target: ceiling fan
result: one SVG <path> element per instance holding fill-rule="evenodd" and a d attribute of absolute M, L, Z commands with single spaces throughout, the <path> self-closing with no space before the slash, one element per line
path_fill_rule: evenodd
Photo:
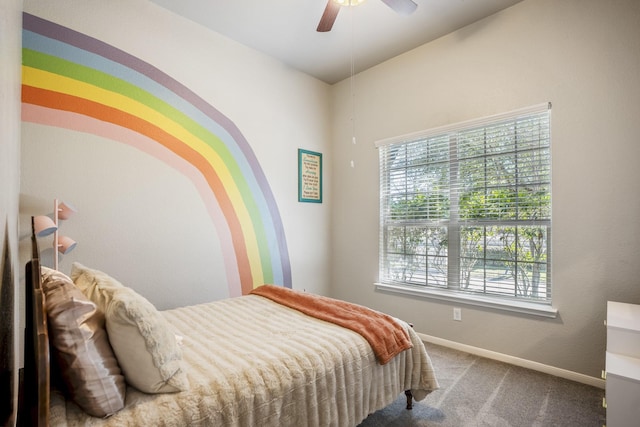
<path fill-rule="evenodd" d="M 342 6 L 356 5 L 361 3 L 365 0 L 328 0 L 327 5 L 322 16 L 317 28 L 317 32 L 327 32 L 331 30 L 339 11 Z M 418 5 L 413 0 L 381 0 L 392 9 L 399 14 L 408 15 L 412 14 L 416 9 Z"/>

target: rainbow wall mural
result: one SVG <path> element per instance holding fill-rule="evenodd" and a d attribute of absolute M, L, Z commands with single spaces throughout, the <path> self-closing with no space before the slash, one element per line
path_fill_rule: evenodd
<path fill-rule="evenodd" d="M 131 145 L 161 159 L 190 178 L 199 191 L 207 206 L 221 241 L 231 296 L 243 294 L 266 282 L 291 287 L 291 274 L 287 247 L 280 215 L 268 182 L 250 146 L 234 123 L 190 90 L 152 65 L 101 41 L 24 12 L 23 17 L 23 57 L 22 116 L 24 121 L 90 133 Z"/>

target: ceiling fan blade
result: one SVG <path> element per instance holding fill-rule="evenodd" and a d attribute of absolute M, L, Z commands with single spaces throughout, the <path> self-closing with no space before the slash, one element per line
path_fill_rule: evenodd
<path fill-rule="evenodd" d="M 327 32 L 331 30 L 333 25 L 335 21 L 341 6 L 332 0 L 328 0 L 327 5 L 322 16 L 317 28 L 317 32 Z"/>
<path fill-rule="evenodd" d="M 418 5 L 414 1 L 410 0 L 382 0 L 384 3 L 396 12 L 400 14 L 406 15 L 410 15 L 417 9 Z"/>

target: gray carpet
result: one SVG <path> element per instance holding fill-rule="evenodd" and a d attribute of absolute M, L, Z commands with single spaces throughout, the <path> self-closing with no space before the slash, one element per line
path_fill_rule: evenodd
<path fill-rule="evenodd" d="M 604 390 L 526 369 L 427 343 L 427 350 L 432 359 L 441 388 L 431 393 L 424 401 L 414 403 L 413 411 L 405 410 L 406 400 L 403 394 L 393 404 L 369 416 L 359 427 L 418 427 L 429 426 L 452 427 L 487 426 L 496 427 L 527 427 L 531 426 L 540 427 L 553 426 L 600 427 L 605 424 L 605 410 L 602 406 Z"/>

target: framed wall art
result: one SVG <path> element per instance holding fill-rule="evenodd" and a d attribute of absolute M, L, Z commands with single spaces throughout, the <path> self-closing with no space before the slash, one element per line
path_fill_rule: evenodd
<path fill-rule="evenodd" d="M 323 192 L 322 183 L 322 154 L 317 152 L 310 151 L 302 149 L 298 149 L 298 202 L 322 203 Z"/>

